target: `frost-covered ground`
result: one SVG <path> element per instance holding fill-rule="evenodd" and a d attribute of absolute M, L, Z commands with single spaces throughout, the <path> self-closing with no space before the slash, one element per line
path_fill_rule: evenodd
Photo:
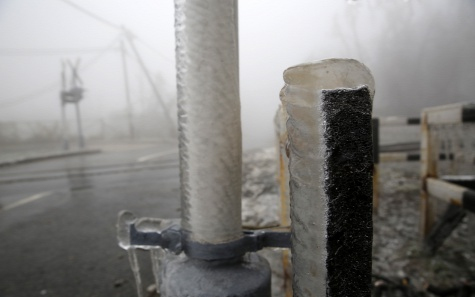
<path fill-rule="evenodd" d="M 380 165 L 380 204 L 378 212 L 373 216 L 374 222 L 373 257 L 373 272 L 391 279 L 397 279 L 403 277 L 409 277 L 414 290 L 422 290 L 425 282 L 442 287 L 458 285 L 462 279 L 475 280 L 475 219 L 473 215 L 467 216 L 464 221 L 452 234 L 434 256 L 426 256 L 421 252 L 418 234 L 419 206 L 419 162 L 385 163 Z M 244 157 L 243 184 L 243 221 L 244 225 L 256 227 L 264 227 L 279 224 L 279 205 L 280 201 L 276 179 L 277 163 L 275 149 L 267 149 L 247 153 Z M 283 276 L 281 255 L 279 251 L 266 250 L 262 252 L 265 256 L 269 258 L 274 271 L 273 288 L 273 296 L 283 296 Z"/>
<path fill-rule="evenodd" d="M 277 157 L 275 148 L 269 148 L 262 150 L 257 150 L 246 153 L 243 157 L 243 164 L 242 213 L 243 225 L 253 228 L 272 227 L 280 224 L 280 200 L 278 191 L 277 176 Z"/>
<path fill-rule="evenodd" d="M 274 147 L 262 150 L 254 150 L 243 155 L 243 185 L 242 214 L 243 226 L 254 229 L 259 228 L 274 227 L 280 225 L 280 199 L 278 191 L 277 176 L 277 166 L 276 151 Z M 267 259 L 270 263 L 273 274 L 272 281 L 272 291 L 274 297 L 279 297 L 284 296 L 284 272 L 282 260 L 282 251 L 269 249 L 265 249 L 258 252 Z"/>
<path fill-rule="evenodd" d="M 373 269 L 375 273 L 391 276 L 408 276 L 416 288 L 421 288 L 425 282 L 442 287 L 459 285 L 462 279 L 475 280 L 475 236 L 474 232 L 475 218 L 474 214 L 468 214 L 463 221 L 447 239 L 434 256 L 428 256 L 421 252 L 418 230 L 419 210 L 419 162 L 407 162 L 403 163 L 384 163 L 380 165 L 380 205 L 378 213 L 374 217 Z M 440 210 L 444 210 L 446 206 L 440 204 Z"/>

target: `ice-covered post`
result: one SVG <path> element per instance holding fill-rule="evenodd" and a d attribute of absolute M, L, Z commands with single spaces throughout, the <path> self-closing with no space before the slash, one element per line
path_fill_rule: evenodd
<path fill-rule="evenodd" d="M 237 16 L 237 4 L 235 0 L 218 1 L 202 0 L 176 0 L 176 41 L 179 138 L 182 211 L 182 227 L 193 241 L 213 244 L 236 240 L 242 236 L 241 221 L 241 173 L 242 153 L 240 111 Z"/>
<path fill-rule="evenodd" d="M 237 0 L 175 0 L 178 107 L 181 195 L 182 215 L 181 222 L 183 238 L 182 243 L 186 258 L 178 258 L 167 261 L 164 266 L 162 291 L 165 296 L 237 296 L 255 296 L 270 297 L 270 272 L 267 262 L 255 254 L 245 254 L 241 221 L 241 170 L 242 156 L 239 84 Z"/>
<path fill-rule="evenodd" d="M 288 68 L 284 73 L 285 86 L 281 92 L 281 99 L 290 117 L 287 121 L 290 181 L 292 232 L 293 290 L 296 297 L 349 296 L 370 296 L 372 236 L 372 172 L 373 168 L 371 119 L 374 88 L 374 81 L 369 69 L 356 60 L 332 59 L 315 63 L 303 64 Z"/>

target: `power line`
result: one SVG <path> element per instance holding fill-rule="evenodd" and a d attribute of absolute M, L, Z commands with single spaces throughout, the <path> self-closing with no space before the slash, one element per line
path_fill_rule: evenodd
<path fill-rule="evenodd" d="M 18 105 L 36 98 L 51 91 L 58 86 L 58 83 L 53 83 L 39 89 L 31 93 L 11 99 L 0 102 L 0 108 L 6 108 Z M 114 28 L 124 35 L 128 33 L 130 39 L 130 31 L 127 31 L 122 27 L 115 24 L 96 14 L 95 14 L 68 0 L 60 0 L 86 15 L 107 26 Z M 51 55 L 59 53 L 60 49 L 22 49 L 22 55 Z M 170 62 L 170 59 L 152 47 L 142 39 L 133 33 L 133 37 L 148 48 L 161 56 Z M 104 52 L 99 52 L 99 54 L 90 61 L 83 69 L 84 70 L 96 62 L 101 57 Z M 17 50 L 19 49 L 4 49 L 3 55 L 14 55 L 13 51 Z M 80 49 L 88 51 L 97 49 Z M 66 51 L 71 50 L 78 50 L 76 49 L 66 49 Z M 0 49 L 0 55 L 2 55 L 2 49 Z M 113 43 L 117 41 L 116 37 Z M 106 50 L 110 50 L 109 46 Z"/>
<path fill-rule="evenodd" d="M 174 130 L 174 122 L 170 115 L 170 114 L 166 105 L 163 101 L 153 80 L 148 70 L 143 61 L 136 48 L 134 44 L 133 37 L 129 32 L 124 29 L 124 35 L 129 44 L 129 45 L 137 59 L 141 68 L 150 84 L 151 88 L 158 100 L 161 105 L 166 116 L 170 123 L 170 127 Z"/>
<path fill-rule="evenodd" d="M 54 82 L 40 88 L 32 92 L 13 98 L 6 100 L 0 102 L 0 108 L 4 109 L 18 105 L 32 100 L 37 98 L 42 95 L 49 93 L 56 89 L 57 91 L 59 88 L 59 82 Z M 95 64 L 102 58 L 105 53 L 109 51 L 116 46 L 121 36 L 117 36 L 112 42 L 94 57 L 86 63 L 82 70 L 85 71 L 89 68 Z"/>
<path fill-rule="evenodd" d="M 167 61 L 172 63 L 175 64 L 175 61 L 174 61 L 153 47 L 149 44 L 147 43 L 142 39 L 136 36 L 135 37 L 139 42 L 140 43 L 146 47 L 151 51 L 155 53 L 160 56 Z"/>
<path fill-rule="evenodd" d="M 42 95 L 46 94 L 56 89 L 58 89 L 59 84 L 55 82 L 56 83 L 49 84 L 41 88 L 34 91 L 21 96 L 16 97 L 8 100 L 2 101 L 0 104 L 0 108 L 5 109 L 3 108 L 8 108 L 31 100 L 37 98 Z"/>
<path fill-rule="evenodd" d="M 68 0 L 60 0 L 63 2 L 78 10 L 92 18 L 104 24 L 117 30 L 121 31 L 122 29 L 121 27 L 95 14 Z"/>
<path fill-rule="evenodd" d="M 46 48 L 41 49 L 39 48 L 0 48 L 0 56 L 46 56 L 50 55 L 73 54 L 83 54 L 100 52 L 104 50 L 104 48 L 66 48 L 62 49 Z"/>
<path fill-rule="evenodd" d="M 121 37 L 120 35 L 119 35 L 104 48 L 103 49 L 100 53 L 93 58 L 87 63 L 85 65 L 82 70 L 86 70 L 87 69 L 96 63 L 105 53 L 110 51 L 116 47 L 116 45 L 118 49 L 118 43 Z"/>
<path fill-rule="evenodd" d="M 124 26 L 120 26 L 111 22 L 100 16 L 68 0 L 59 0 L 67 4 L 90 17 L 101 23 L 105 25 L 113 28 L 120 31 L 121 33 L 126 34 L 131 34 L 130 30 L 125 30 Z M 150 50 L 159 55 L 166 60 L 172 63 L 171 59 L 156 49 L 151 46 L 141 38 L 134 33 L 131 35 L 142 44 Z"/>

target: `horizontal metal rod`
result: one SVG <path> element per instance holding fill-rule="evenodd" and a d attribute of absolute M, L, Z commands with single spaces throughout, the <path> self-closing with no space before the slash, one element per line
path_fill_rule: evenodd
<path fill-rule="evenodd" d="M 475 103 L 457 103 L 453 104 L 446 105 L 427 108 L 423 109 L 423 113 L 427 113 L 427 124 L 458 124 L 462 123 L 475 122 Z"/>
<path fill-rule="evenodd" d="M 446 202 L 461 206 L 466 209 L 475 212 L 475 191 L 465 187 L 446 181 L 440 179 L 432 178 L 427 178 L 427 191 L 429 195 Z"/>

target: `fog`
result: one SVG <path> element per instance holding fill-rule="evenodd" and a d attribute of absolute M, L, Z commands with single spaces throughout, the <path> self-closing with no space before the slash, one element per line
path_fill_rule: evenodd
<path fill-rule="evenodd" d="M 244 147 L 249 148 L 271 145 L 273 141 L 273 118 L 279 102 L 279 92 L 283 85 L 282 74 L 286 68 L 300 63 L 335 57 L 358 59 L 372 70 L 376 83 L 374 110 L 376 116 L 400 115 L 417 116 L 423 107 L 463 101 L 474 101 L 475 85 L 475 4 L 468 0 L 433 0 L 387 1 L 369 0 L 351 1 L 319 0 L 239 0 L 240 78 L 243 137 Z M 80 58 L 79 74 L 87 91 L 80 105 L 85 124 L 84 130 L 94 129 L 94 120 L 108 121 L 113 118 L 126 120 L 127 108 L 119 44 L 121 33 L 115 26 L 124 26 L 136 36 L 134 43 L 153 79 L 163 101 L 174 117 L 176 100 L 174 42 L 174 6 L 172 0 L 111 0 L 105 1 L 83 0 L 74 2 L 55 0 L 30 1 L 2 0 L 0 6 L 0 122 L 59 122 L 61 118 L 59 94 L 60 90 L 61 61 L 68 59 L 74 62 Z M 126 44 L 128 73 L 133 119 L 153 117 L 163 119 L 162 109 L 134 55 L 130 44 Z M 68 120 L 75 120 L 72 106 L 67 108 Z M 156 129 L 163 129 L 163 125 L 157 125 Z M 94 14 L 87 14 L 82 8 Z"/>

